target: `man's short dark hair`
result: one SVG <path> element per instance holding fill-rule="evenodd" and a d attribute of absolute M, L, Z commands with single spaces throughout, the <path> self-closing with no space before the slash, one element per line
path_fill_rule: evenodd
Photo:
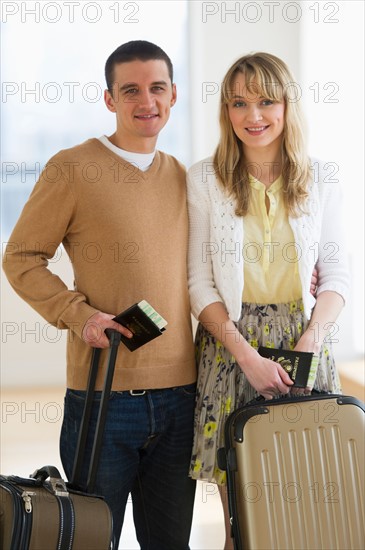
<path fill-rule="evenodd" d="M 121 63 L 125 63 L 137 60 L 143 61 L 158 60 L 162 60 L 166 63 L 171 81 L 173 83 L 173 66 L 171 61 L 167 54 L 158 46 L 150 42 L 142 40 L 134 40 L 121 45 L 110 55 L 106 62 L 105 69 L 105 75 L 107 87 L 111 95 L 114 82 L 114 66 Z"/>

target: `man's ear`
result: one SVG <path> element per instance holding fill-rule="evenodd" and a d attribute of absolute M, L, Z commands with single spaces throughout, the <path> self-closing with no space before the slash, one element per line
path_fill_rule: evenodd
<path fill-rule="evenodd" d="M 173 106 L 174 106 L 177 100 L 177 93 L 176 84 L 172 84 L 172 97 L 170 103 L 171 108 Z"/>
<path fill-rule="evenodd" d="M 112 95 L 111 94 L 107 88 L 104 92 L 104 101 L 108 110 L 112 112 L 116 112 L 115 103 L 115 102 Z"/>

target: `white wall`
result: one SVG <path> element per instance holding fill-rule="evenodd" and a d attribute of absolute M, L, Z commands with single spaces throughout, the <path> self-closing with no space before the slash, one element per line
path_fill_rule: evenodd
<path fill-rule="evenodd" d="M 195 1 L 190 3 L 190 46 L 192 141 L 193 162 L 211 154 L 217 144 L 218 134 L 218 111 L 220 84 L 229 66 L 239 57 L 251 51 L 267 51 L 279 56 L 290 66 L 294 74 L 299 77 L 300 69 L 300 42 L 301 20 L 299 3 L 280 2 L 280 6 L 270 6 L 271 2 L 205 2 Z"/>
<path fill-rule="evenodd" d="M 309 143 L 311 154 L 328 162 L 328 177 L 334 180 L 339 178 L 343 192 L 343 212 L 346 220 L 345 227 L 351 272 L 351 296 L 339 319 L 337 356 L 345 360 L 364 355 L 364 179 L 364 1 L 348 1 L 332 2 L 309 2 L 308 5 L 314 7 L 303 12 L 301 51 L 301 82 L 303 90 L 303 101 L 309 123 L 310 138 Z"/>
<path fill-rule="evenodd" d="M 3 272 L 1 272 L 1 352 L 0 387 L 27 386 L 52 386 L 65 385 L 66 375 L 65 363 L 67 331 L 57 329 L 50 325 L 16 294 L 10 286 Z M 59 275 L 69 288 L 73 288 L 73 280 L 71 266 L 65 252 L 60 248 L 60 253 L 49 266 L 54 273 Z"/>

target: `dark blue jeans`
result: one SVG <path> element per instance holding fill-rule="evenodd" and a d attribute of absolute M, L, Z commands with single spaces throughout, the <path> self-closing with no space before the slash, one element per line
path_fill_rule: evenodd
<path fill-rule="evenodd" d="M 116 549 L 120 537 L 128 495 L 132 495 L 134 523 L 138 540 L 142 550 L 187 550 L 191 528 L 195 490 L 195 483 L 188 475 L 192 445 L 195 384 L 176 388 L 148 391 L 143 395 L 134 396 L 127 391 L 111 392 L 101 455 L 94 492 L 104 496 L 112 511 Z M 63 466 L 67 477 L 71 478 L 79 428 L 84 405 L 85 391 L 67 390 L 65 398 L 64 418 L 61 432 L 60 449 Z M 82 484 L 85 484 L 96 422 L 100 393 L 96 391 L 90 425 L 90 434 L 85 455 L 85 468 L 82 474 Z"/>

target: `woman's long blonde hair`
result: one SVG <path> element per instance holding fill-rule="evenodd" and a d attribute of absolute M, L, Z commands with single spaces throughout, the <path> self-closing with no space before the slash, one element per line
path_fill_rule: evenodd
<path fill-rule="evenodd" d="M 248 210 L 250 195 L 249 175 L 244 156 L 242 143 L 236 135 L 232 127 L 228 112 L 228 104 L 232 99 L 233 83 L 238 73 L 244 74 L 247 90 L 257 96 L 258 92 L 263 98 L 275 101 L 284 101 L 285 109 L 285 119 L 281 151 L 281 165 L 283 180 L 284 201 L 288 212 L 291 216 L 296 216 L 303 211 L 304 204 L 308 194 L 308 183 L 310 179 L 310 163 L 306 150 L 304 126 L 299 101 L 301 94 L 300 87 L 294 80 L 288 68 L 284 62 L 275 56 L 264 52 L 257 52 L 240 58 L 229 69 L 222 84 L 220 103 L 220 140 L 214 155 L 214 166 L 216 175 L 227 194 L 236 200 L 236 215 L 244 216 Z"/>

